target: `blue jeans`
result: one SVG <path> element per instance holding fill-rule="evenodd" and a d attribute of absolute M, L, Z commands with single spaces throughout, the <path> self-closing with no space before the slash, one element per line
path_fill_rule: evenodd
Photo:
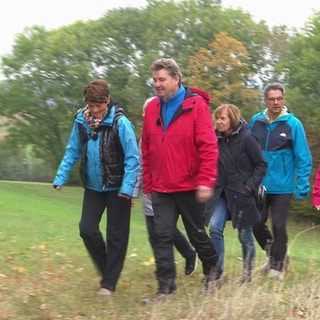
<path fill-rule="evenodd" d="M 254 268 L 255 248 L 254 242 L 253 231 L 253 227 L 252 225 L 244 229 L 238 229 L 238 237 L 240 242 L 242 246 L 242 252 L 243 270 L 243 274 L 251 276 Z"/>
<path fill-rule="evenodd" d="M 219 257 L 219 265 L 222 271 L 223 270 L 224 264 L 224 229 L 227 221 L 230 217 L 230 214 L 227 208 L 227 203 L 225 197 L 220 197 L 217 201 L 215 208 L 210 219 L 209 226 L 209 233 L 212 241 L 216 249 L 217 253 Z M 238 237 L 242 247 L 243 273 L 247 275 L 251 275 L 253 270 L 254 264 L 255 250 L 253 232 L 253 226 L 250 226 L 244 229 L 238 229 Z"/>
<path fill-rule="evenodd" d="M 224 234 L 223 234 L 226 223 L 230 216 L 229 212 L 227 208 L 227 203 L 225 197 L 220 197 L 217 201 L 215 208 L 210 219 L 209 226 L 209 233 L 212 241 L 216 249 L 217 253 L 219 257 L 219 265 L 221 270 L 223 270 L 224 264 Z"/>

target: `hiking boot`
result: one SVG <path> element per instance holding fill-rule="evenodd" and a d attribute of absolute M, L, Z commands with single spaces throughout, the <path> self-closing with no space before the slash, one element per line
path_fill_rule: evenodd
<path fill-rule="evenodd" d="M 154 303 L 162 302 L 175 297 L 176 291 L 171 291 L 173 292 L 167 293 L 157 292 L 154 296 L 142 300 L 142 304 L 145 305 L 149 304 Z"/>
<path fill-rule="evenodd" d="M 284 278 L 284 273 L 283 271 L 279 271 L 275 269 L 270 269 L 268 275 L 268 277 L 272 279 L 283 280 Z"/>
<path fill-rule="evenodd" d="M 185 268 L 184 272 L 186 276 L 191 276 L 193 274 L 197 267 L 197 254 L 194 250 L 192 257 L 188 258 L 185 259 Z"/>
<path fill-rule="evenodd" d="M 265 262 L 264 263 L 260 268 L 260 271 L 266 273 L 271 269 L 271 263 L 270 259 L 271 261 L 270 257 L 267 257 Z"/>

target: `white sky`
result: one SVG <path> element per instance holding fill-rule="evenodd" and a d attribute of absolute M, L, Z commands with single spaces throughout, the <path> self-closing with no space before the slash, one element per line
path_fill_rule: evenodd
<path fill-rule="evenodd" d="M 313 10 L 320 11 L 320 0 L 247 0 L 222 0 L 223 7 L 227 8 L 228 7 L 238 8 L 239 7 L 251 14 L 256 21 L 265 20 L 270 26 L 283 24 L 292 27 L 301 28 L 307 20 L 311 17 Z"/>
<path fill-rule="evenodd" d="M 78 20 L 95 20 L 101 18 L 109 9 L 117 7 L 141 7 L 147 4 L 145 0 L 90 0 L 86 1 L 80 0 L 10 0 L 5 2 L 1 7 L 0 14 L 0 55 L 9 53 L 13 44 L 16 35 L 23 32 L 24 27 L 31 27 L 35 25 L 43 26 L 48 29 L 53 29 L 70 24 Z M 312 14 L 313 10 L 320 11 L 320 0 L 306 0 L 302 1 L 288 0 L 221 0 L 224 7 L 242 8 L 244 11 L 248 11 L 256 21 L 263 19 L 270 25 L 275 25 L 284 24 L 290 27 L 294 27 L 301 28 Z"/>

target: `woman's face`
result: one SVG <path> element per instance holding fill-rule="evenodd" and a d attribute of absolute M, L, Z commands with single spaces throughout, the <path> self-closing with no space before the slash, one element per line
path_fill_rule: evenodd
<path fill-rule="evenodd" d="M 218 131 L 227 135 L 231 133 L 232 131 L 230 120 L 229 116 L 228 115 L 227 109 L 223 109 L 219 114 L 216 114 L 215 120 L 215 124 Z"/>
<path fill-rule="evenodd" d="M 87 104 L 90 112 L 95 118 L 100 119 L 103 117 L 108 106 L 110 99 L 110 97 L 108 97 L 107 101 L 102 103 L 100 102 L 88 102 Z"/>

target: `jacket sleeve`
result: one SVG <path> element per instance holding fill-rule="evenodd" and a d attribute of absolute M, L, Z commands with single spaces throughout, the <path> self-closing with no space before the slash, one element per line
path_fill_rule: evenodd
<path fill-rule="evenodd" d="M 138 148 L 133 126 L 131 122 L 125 117 L 120 117 L 118 120 L 118 132 L 121 145 L 123 150 L 124 156 L 124 174 L 121 187 L 120 188 L 119 193 L 127 195 L 132 196 L 138 173 L 140 166 L 140 162 Z"/>
<path fill-rule="evenodd" d="M 143 170 L 142 179 L 143 189 L 144 193 L 151 193 L 152 189 L 152 179 L 150 167 L 150 149 L 149 145 L 150 141 L 149 141 L 147 124 L 148 118 L 148 111 L 147 109 L 144 118 L 142 134 L 142 141 L 141 145 L 142 155 L 142 164 Z"/>
<path fill-rule="evenodd" d="M 319 166 L 316 173 L 314 185 L 312 193 L 313 200 L 312 205 L 315 206 L 320 205 L 320 166 Z"/>
<path fill-rule="evenodd" d="M 214 188 L 217 179 L 218 173 L 217 167 L 219 154 L 216 134 L 214 128 L 213 122 L 209 106 L 205 102 L 200 100 L 198 109 L 197 110 L 197 117 L 195 125 L 195 136 L 196 146 L 198 151 L 199 157 L 199 171 L 196 180 L 197 186 L 201 185 L 210 187 Z"/>
<path fill-rule="evenodd" d="M 65 153 L 61 162 L 59 166 L 55 177 L 53 183 L 54 186 L 58 186 L 62 187 L 66 183 L 73 168 L 75 164 L 79 159 L 81 155 L 82 145 L 79 133 L 78 127 L 78 123 L 75 121 L 67 144 Z"/>
<path fill-rule="evenodd" d="M 312 158 L 303 126 L 300 120 L 296 119 L 294 127 L 293 136 L 293 150 L 295 158 L 296 164 L 296 175 L 297 177 L 296 182 L 296 186 L 295 195 L 296 199 L 306 199 L 310 190 L 310 183 L 309 179 L 312 169 Z"/>
<path fill-rule="evenodd" d="M 141 163 L 140 166 L 137 176 L 136 183 L 137 184 L 135 184 L 132 197 L 137 198 L 139 197 L 141 192 L 142 186 L 142 177 L 143 171 Z M 141 162 L 142 157 L 141 150 L 141 139 L 140 139 L 138 144 L 138 148 L 140 161 Z"/>

